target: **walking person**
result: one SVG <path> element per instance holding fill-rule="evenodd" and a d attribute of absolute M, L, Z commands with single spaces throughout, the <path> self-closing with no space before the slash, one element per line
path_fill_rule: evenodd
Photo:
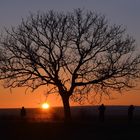
<path fill-rule="evenodd" d="M 21 117 L 25 117 L 26 115 L 26 111 L 24 107 L 23 108 L 22 106 L 21 111 L 20 113 Z"/>
<path fill-rule="evenodd" d="M 131 122 L 132 122 L 133 118 L 134 111 L 135 107 L 132 105 L 131 104 L 128 108 L 128 121 Z"/>
<path fill-rule="evenodd" d="M 104 122 L 105 116 L 105 112 L 106 108 L 103 103 L 102 105 L 100 105 L 98 109 L 99 111 L 99 121 Z"/>

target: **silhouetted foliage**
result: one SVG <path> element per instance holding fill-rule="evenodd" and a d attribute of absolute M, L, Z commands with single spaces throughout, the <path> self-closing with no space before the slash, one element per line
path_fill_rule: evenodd
<path fill-rule="evenodd" d="M 74 101 L 78 102 L 82 102 L 87 99 L 89 102 L 94 100 L 96 95 L 100 97 L 103 95 L 109 95 L 112 90 L 120 91 L 124 89 L 133 87 L 132 83 L 139 77 L 139 71 L 140 55 L 135 54 L 135 41 L 133 38 L 126 34 L 126 30 L 121 26 L 114 25 L 110 25 L 104 16 L 90 11 L 86 12 L 80 9 L 77 9 L 72 12 L 67 13 L 50 11 L 45 13 L 38 12 L 37 14 L 32 14 L 25 20 L 23 19 L 20 25 L 15 28 L 14 27 L 10 30 L 6 29 L 6 32 L 2 35 L 0 43 L 0 79 L 5 81 L 5 87 L 9 87 L 13 88 L 18 87 L 28 87 L 34 90 L 41 86 L 45 85 L 48 90 L 48 94 L 57 93 L 62 97 L 66 119 L 71 117 L 69 101 L 69 98 Z"/>

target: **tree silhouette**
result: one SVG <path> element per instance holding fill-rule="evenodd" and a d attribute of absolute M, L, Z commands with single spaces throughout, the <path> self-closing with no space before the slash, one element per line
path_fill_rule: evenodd
<path fill-rule="evenodd" d="M 4 34 L 1 36 L 0 47 L 0 79 L 5 81 L 4 86 L 13 88 L 18 87 L 26 87 L 31 88 L 34 90 L 44 85 L 49 89 L 48 94 L 57 93 L 61 96 L 63 102 L 65 118 L 70 120 L 71 116 L 69 101 L 71 99 L 77 102 L 81 102 L 86 100 L 93 101 L 96 94 L 101 97 L 105 94 L 109 95 L 112 90 L 120 91 L 124 89 L 133 87 L 133 80 L 139 79 L 139 72 L 140 54 L 137 55 L 135 50 L 136 46 L 133 38 L 126 34 L 126 30 L 120 25 L 110 25 L 104 16 L 91 11 L 86 11 L 79 9 L 77 9 L 72 12 L 67 12 L 67 13 L 51 11 L 44 13 L 39 12 L 36 14 L 32 14 L 25 20 L 23 19 L 20 25 L 14 28 L 6 29 Z"/>

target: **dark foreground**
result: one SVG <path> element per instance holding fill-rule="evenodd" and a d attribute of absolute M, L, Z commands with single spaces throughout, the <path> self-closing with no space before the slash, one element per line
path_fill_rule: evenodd
<path fill-rule="evenodd" d="M 134 121 L 131 123 L 129 123 L 125 120 L 118 120 L 120 121 L 112 120 L 106 120 L 106 121 L 102 123 L 98 121 L 80 121 L 78 120 L 67 123 L 61 122 L 63 121 L 55 122 L 40 122 L 32 121 L 32 122 L 25 120 L 20 120 L 16 121 L 6 120 L 2 121 L 1 119 L 0 124 L 0 140 L 130 140 L 128 139 L 133 140 L 140 139 L 140 121 L 138 120 Z"/>

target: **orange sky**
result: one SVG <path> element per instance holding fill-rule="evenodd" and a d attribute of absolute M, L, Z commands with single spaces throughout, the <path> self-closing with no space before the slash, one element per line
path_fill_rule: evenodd
<path fill-rule="evenodd" d="M 46 99 L 44 95 L 42 90 L 38 90 L 32 93 L 28 91 L 25 95 L 25 91 L 21 88 L 13 89 L 11 94 L 10 89 L 4 89 L 1 85 L 0 90 L 1 88 L 0 97 L 0 108 L 19 108 L 22 106 L 26 106 L 24 107 L 29 108 L 40 107 L 41 105 L 45 100 Z M 136 88 L 138 89 L 132 89 L 132 90 L 121 95 L 121 94 L 114 95 L 115 99 L 111 100 L 107 99 L 103 99 L 101 103 L 99 104 L 103 103 L 106 105 L 129 105 L 131 104 L 136 105 L 140 105 L 140 98 L 139 87 Z M 51 95 L 47 98 L 47 102 L 51 105 L 49 106 L 62 106 L 61 98 L 57 96 Z M 76 105 L 78 104 L 71 103 L 71 105 Z M 97 103 L 96 105 L 98 105 Z"/>

